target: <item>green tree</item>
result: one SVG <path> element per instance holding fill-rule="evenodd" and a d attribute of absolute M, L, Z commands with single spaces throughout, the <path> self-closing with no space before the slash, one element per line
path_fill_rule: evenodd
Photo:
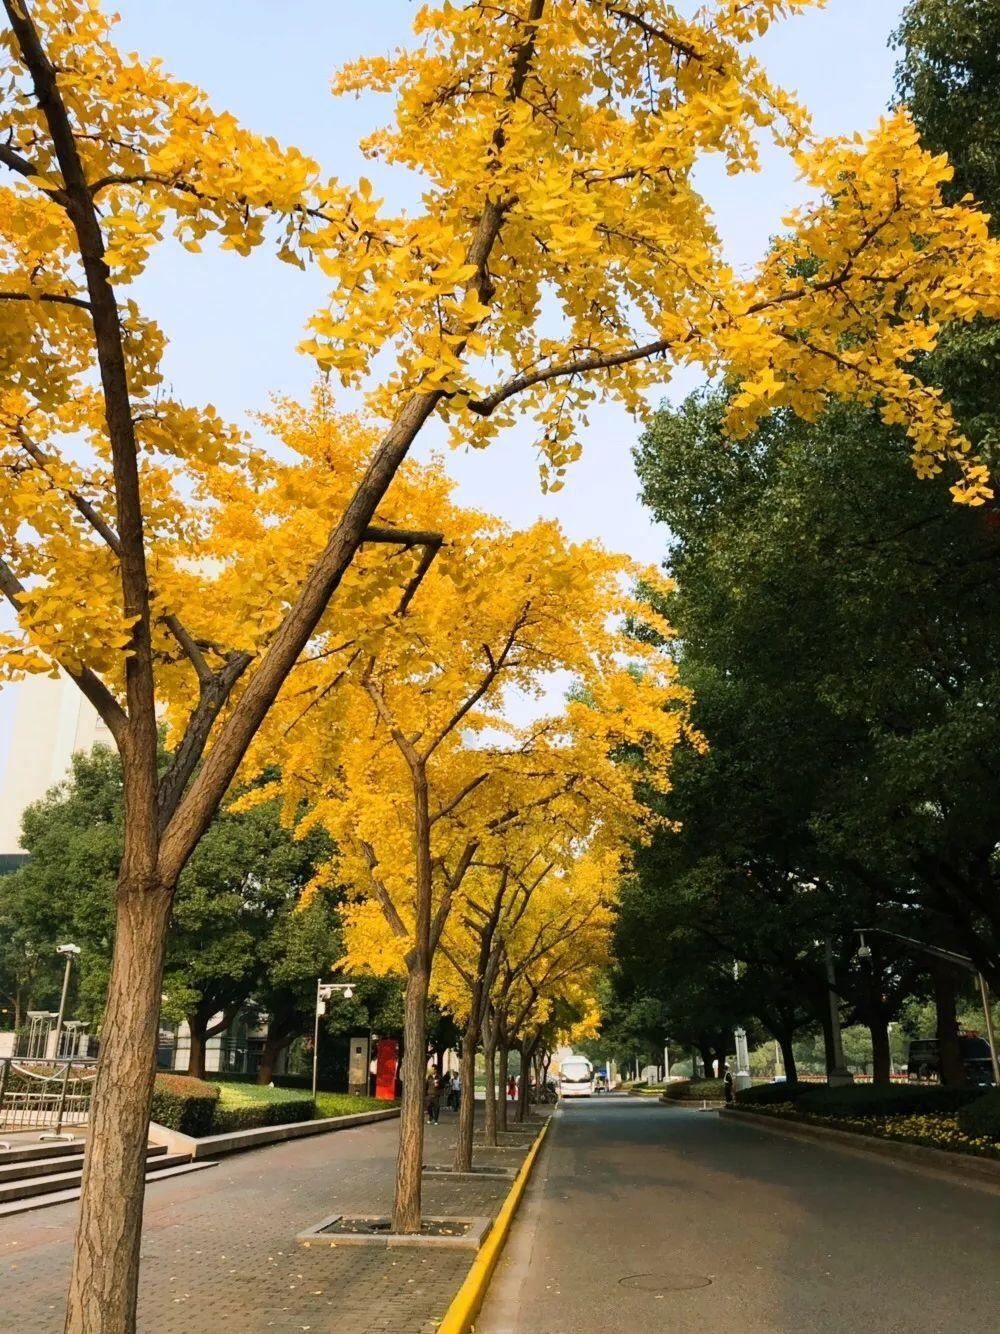
<path fill-rule="evenodd" d="M 319 857 L 328 855 L 327 840 L 319 830 L 298 842 L 282 827 L 277 800 L 237 812 L 225 810 L 217 816 L 182 876 L 172 915 L 164 985 L 165 1015 L 187 1021 L 191 1028 L 190 1074 L 204 1074 L 206 1040 L 226 1027 L 252 995 L 256 1001 L 278 1000 L 282 988 L 298 975 L 317 976 L 338 954 L 334 895 L 324 890 L 306 913 L 298 914 L 299 897 Z M 0 880 L 0 916 L 10 932 L 3 959 L 20 950 L 27 962 L 55 960 L 55 946 L 68 938 L 82 946 L 73 998 L 75 1011 L 98 1027 L 101 1021 L 114 935 L 114 892 L 122 850 L 122 783 L 119 756 L 104 747 L 73 758 L 71 777 L 25 811 L 22 841 L 30 860 L 15 873 Z M 21 982 L 22 995 L 30 982 L 35 1002 L 53 1006 L 58 996 L 58 970 L 49 966 Z M 285 1007 L 277 1014 L 282 1037 L 291 1021 Z M 304 1027 L 300 1003 L 297 1032 Z"/>

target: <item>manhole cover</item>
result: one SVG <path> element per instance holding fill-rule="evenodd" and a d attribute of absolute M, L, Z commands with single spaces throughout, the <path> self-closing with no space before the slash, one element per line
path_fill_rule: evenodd
<path fill-rule="evenodd" d="M 619 1280 L 619 1286 L 655 1293 L 663 1293 L 702 1288 L 711 1285 L 712 1281 L 709 1277 L 700 1275 L 683 1273 L 670 1273 L 668 1274 L 639 1274 L 627 1276 Z"/>

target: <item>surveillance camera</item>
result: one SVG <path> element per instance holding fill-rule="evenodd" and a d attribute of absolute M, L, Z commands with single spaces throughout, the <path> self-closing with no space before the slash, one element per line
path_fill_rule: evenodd
<path fill-rule="evenodd" d="M 65 956 L 78 956 L 81 952 L 80 947 L 70 943 L 58 946 L 56 950 L 57 954 Z"/>
<path fill-rule="evenodd" d="M 866 961 L 871 959 L 871 950 L 869 946 L 863 943 L 858 950 L 858 958 L 861 960 Z"/>

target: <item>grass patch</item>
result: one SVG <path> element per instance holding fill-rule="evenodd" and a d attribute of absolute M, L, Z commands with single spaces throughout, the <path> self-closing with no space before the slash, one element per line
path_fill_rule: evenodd
<path fill-rule="evenodd" d="M 398 1106 L 398 1102 L 391 1102 L 367 1096 L 340 1093 L 318 1092 L 316 1099 L 316 1116 L 321 1118 L 353 1114 L 371 1111 L 385 1110 Z"/>

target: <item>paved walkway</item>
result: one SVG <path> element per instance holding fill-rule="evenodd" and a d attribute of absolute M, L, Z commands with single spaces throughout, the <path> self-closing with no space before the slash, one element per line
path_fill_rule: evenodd
<path fill-rule="evenodd" d="M 661 1334 L 702 1334 L 713 1329 L 752 1334 L 990 1334 L 1000 1328 L 1000 1193 L 953 1184 L 871 1158 L 781 1136 L 715 1115 L 614 1097 L 563 1105 L 550 1132 L 477 1327 L 477 1334 L 597 1334 L 636 1328 Z"/>
<path fill-rule="evenodd" d="M 399 1121 L 390 1121 L 286 1143 L 224 1159 L 215 1168 L 150 1185 L 146 1197 L 139 1318 L 140 1334 L 288 1334 L 306 1329 L 331 1334 L 425 1334 L 435 1329 L 468 1269 L 472 1253 L 440 1250 L 298 1247 L 296 1233 L 334 1212 L 389 1213 Z M 60 1334 L 76 1207 L 68 1204 L 0 1220 L 0 1330 L 28 1334 Z M 425 1213 L 462 1214 L 494 1212 L 510 1184 L 499 1180 L 461 1181 L 433 1176 L 424 1180 Z M 448 1162 L 455 1120 L 443 1114 L 440 1127 L 428 1127 L 425 1162 Z M 501 1156 L 516 1164 L 522 1153 L 512 1149 Z"/>

